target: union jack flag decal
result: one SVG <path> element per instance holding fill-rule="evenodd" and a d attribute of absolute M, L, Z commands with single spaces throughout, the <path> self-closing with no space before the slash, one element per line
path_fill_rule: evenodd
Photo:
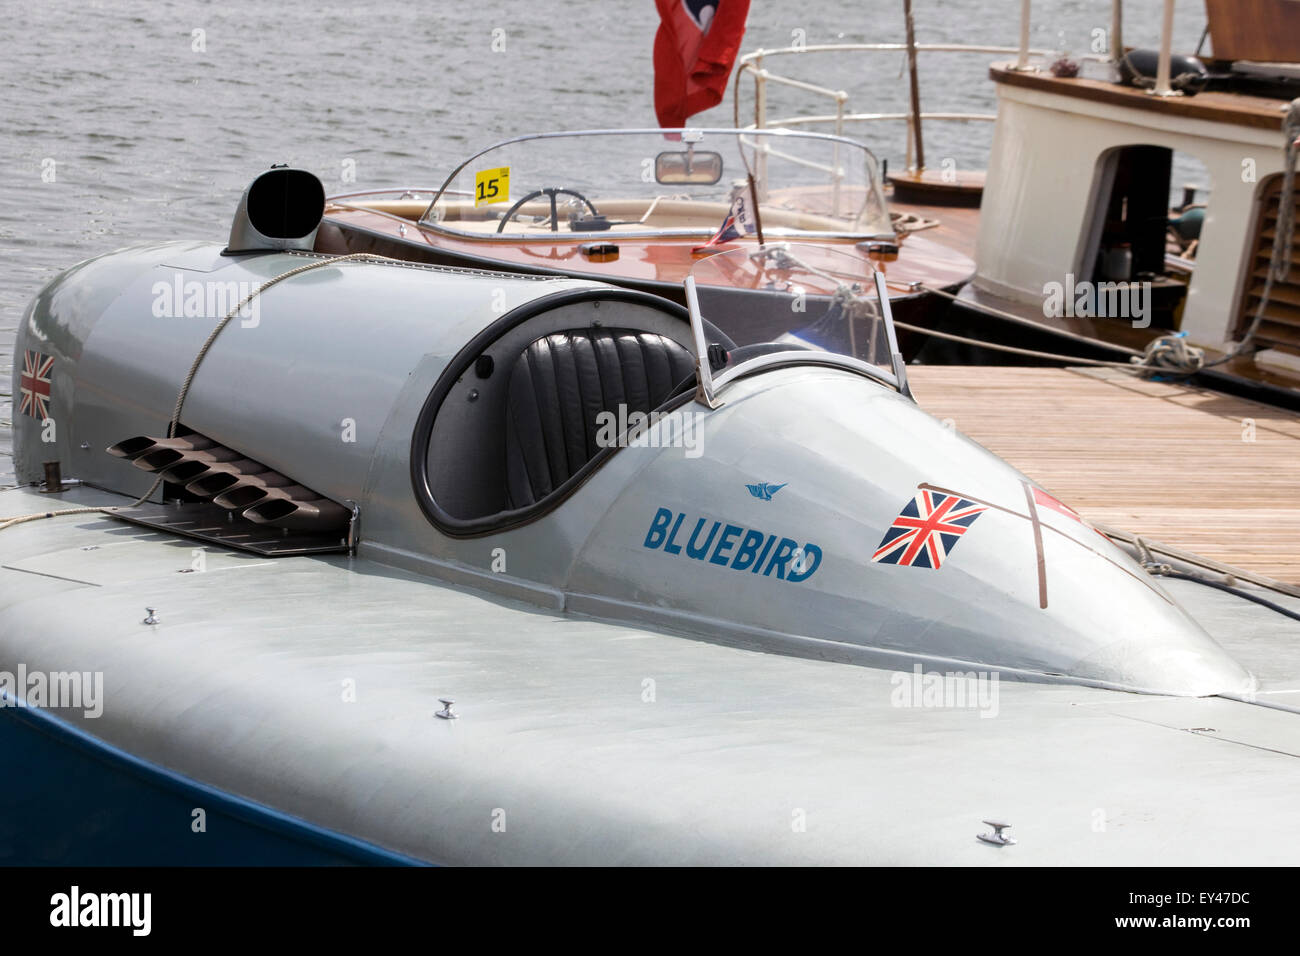
<path fill-rule="evenodd" d="M 741 238 L 758 230 L 748 210 L 748 201 L 743 181 L 739 181 L 733 187 L 732 201 L 728 214 L 718 230 L 701 248 L 706 248 Z"/>
<path fill-rule="evenodd" d="M 737 227 L 736 217 L 729 213 L 716 233 L 710 238 L 706 244 L 708 246 L 730 241 L 741 238 L 742 234 Z"/>
<path fill-rule="evenodd" d="M 39 352 L 24 349 L 23 369 L 20 379 L 20 414 L 26 414 L 42 422 L 49 417 L 48 409 L 51 392 L 51 375 L 54 359 Z"/>
<path fill-rule="evenodd" d="M 876 562 L 939 569 L 959 539 L 987 508 L 958 496 L 922 489 L 907 504 L 886 532 L 872 559 Z"/>

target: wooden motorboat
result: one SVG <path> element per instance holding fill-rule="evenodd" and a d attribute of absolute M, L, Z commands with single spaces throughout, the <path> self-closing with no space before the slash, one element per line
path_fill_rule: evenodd
<path fill-rule="evenodd" d="M 832 245 L 861 261 L 861 280 L 883 271 L 900 322 L 920 321 L 932 310 L 947 311 L 947 301 L 930 289 L 956 293 L 973 274 L 974 263 L 966 253 L 929 237 L 920 227 L 933 226 L 912 215 L 890 214 L 877 159 L 865 145 L 844 138 L 809 132 L 681 129 L 587 131 L 526 135 L 490 146 L 465 160 L 432 192 L 398 188 L 331 197 L 317 240 L 317 251 L 333 254 L 367 252 L 413 261 L 522 273 L 595 279 L 654 293 L 681 304 L 683 281 L 701 257 L 767 241 Z"/>

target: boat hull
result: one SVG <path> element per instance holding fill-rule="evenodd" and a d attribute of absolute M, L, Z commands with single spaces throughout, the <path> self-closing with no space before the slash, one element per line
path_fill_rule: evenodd
<path fill-rule="evenodd" d="M 58 720 L 154 767 L 402 857 L 448 864 L 1289 864 L 1300 833 L 1293 794 L 1300 788 L 1296 714 L 1217 698 L 1162 699 L 1095 688 L 1001 681 L 995 707 L 927 705 L 912 668 L 851 667 L 706 643 L 662 630 L 549 611 L 450 587 L 361 558 L 281 558 L 270 562 L 215 550 L 206 551 L 205 572 L 179 573 L 193 566 L 191 545 L 97 516 L 24 524 L 5 531 L 6 561 L 0 570 L 0 668 L 103 673 L 103 714 L 90 719 L 80 709 L 57 710 Z M 204 799 L 188 794 L 159 808 L 175 832 L 165 836 L 183 856 L 189 838 L 217 840 L 228 826 Z M 59 799 L 46 777 L 11 775 L 16 824 L 60 832 L 41 802 Z M 73 820 L 124 819 L 120 790 L 87 787 Z M 29 488 L 0 493 L 0 514 L 30 513 L 50 501 Z M 101 843 L 94 863 L 141 861 L 149 851 L 123 841 Z M 984 818 L 1011 822 L 1016 847 L 995 848 L 979 842 Z M 64 505 L 116 504 L 122 498 L 86 489 L 66 492 Z M 1271 622 L 1272 612 L 1243 603 L 1234 616 L 1248 630 Z M 236 863 L 269 859 L 259 842 L 239 842 Z M 208 834 L 192 834 L 191 810 L 209 806 Z M 459 720 L 438 719 L 439 698 L 454 698 Z M 157 625 L 143 624 L 145 602 L 156 609 Z"/>
<path fill-rule="evenodd" d="M 256 802 L 223 791 L 132 755 L 67 723 L 46 710 L 17 706 L 8 698 L 0 708 L 0 752 L 17 772 L 0 792 L 0 865 L 83 866 L 188 866 L 265 865 L 270 866 L 413 865 L 421 861 L 325 829 Z"/>

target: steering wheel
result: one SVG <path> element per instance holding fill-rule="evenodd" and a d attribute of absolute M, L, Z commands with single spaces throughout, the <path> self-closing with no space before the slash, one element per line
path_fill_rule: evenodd
<path fill-rule="evenodd" d="M 509 209 L 503 217 L 496 231 L 499 234 L 503 232 L 505 227 L 524 205 L 530 201 L 544 195 L 548 196 L 550 201 L 550 223 L 551 231 L 558 232 L 558 220 L 557 195 L 566 194 L 574 197 L 584 203 L 594 217 L 600 215 L 593 203 L 582 194 L 573 189 L 554 187 L 549 187 L 532 191 L 520 199 Z"/>

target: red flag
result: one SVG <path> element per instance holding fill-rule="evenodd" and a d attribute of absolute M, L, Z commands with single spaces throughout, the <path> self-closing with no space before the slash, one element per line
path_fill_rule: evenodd
<path fill-rule="evenodd" d="M 654 44 L 655 107 L 660 127 L 682 127 L 690 116 L 717 105 L 724 97 L 729 76 L 743 37 L 750 0 L 655 0 L 662 20 Z"/>

